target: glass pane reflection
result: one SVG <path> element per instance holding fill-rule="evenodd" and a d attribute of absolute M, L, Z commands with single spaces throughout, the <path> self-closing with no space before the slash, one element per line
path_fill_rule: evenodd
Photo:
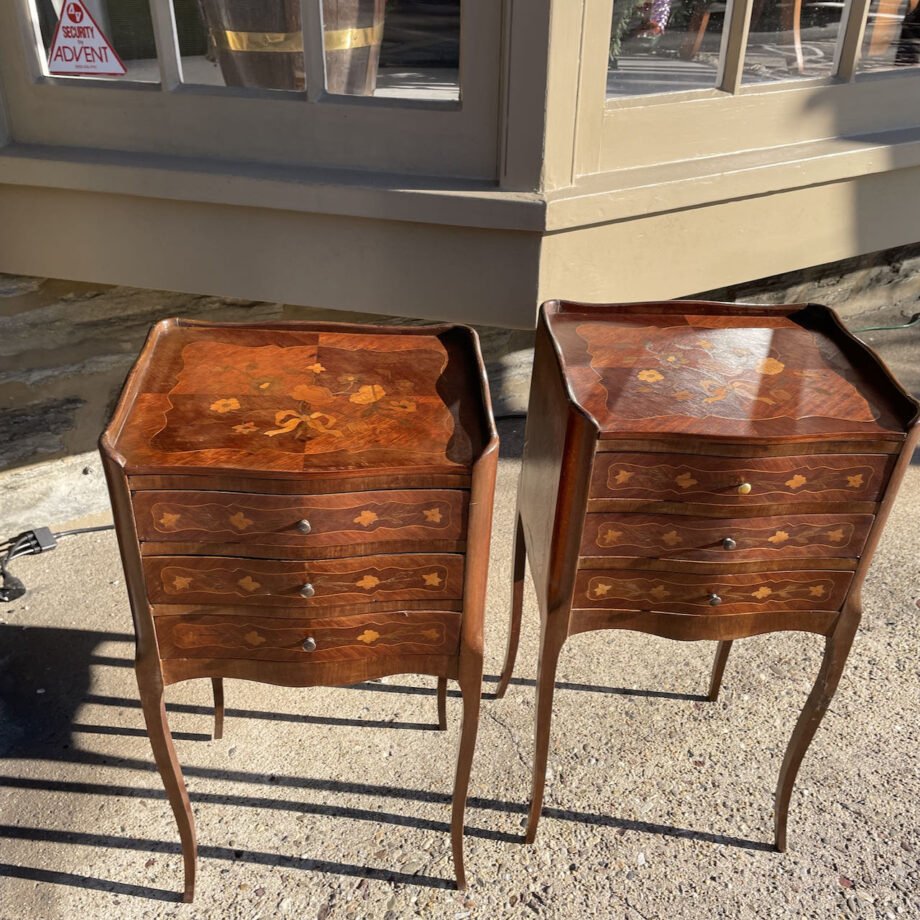
<path fill-rule="evenodd" d="M 615 0 L 612 20 L 607 87 L 607 98 L 665 93 L 683 90 L 714 87 L 717 75 L 725 4 L 698 0 Z"/>
<path fill-rule="evenodd" d="M 829 77 L 833 75 L 835 54 L 844 4 L 842 0 L 754 0 L 742 83 L 753 84 L 791 80 L 804 77 Z"/>
<path fill-rule="evenodd" d="M 860 59 L 857 66 L 857 73 L 864 73 L 920 66 L 920 0 L 873 0 L 868 11 L 868 17 Z"/>

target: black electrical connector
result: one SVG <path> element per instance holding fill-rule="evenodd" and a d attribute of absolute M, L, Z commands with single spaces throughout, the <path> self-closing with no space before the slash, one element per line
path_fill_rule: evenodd
<path fill-rule="evenodd" d="M 0 551 L 7 547 L 0 556 L 0 602 L 10 602 L 25 596 L 26 590 L 24 583 L 10 572 L 8 567 L 14 559 L 28 555 L 34 555 L 55 549 L 59 538 L 73 535 L 115 529 L 113 524 L 94 527 L 76 529 L 55 534 L 47 527 L 40 527 L 25 531 L 12 539 L 0 542 Z"/>

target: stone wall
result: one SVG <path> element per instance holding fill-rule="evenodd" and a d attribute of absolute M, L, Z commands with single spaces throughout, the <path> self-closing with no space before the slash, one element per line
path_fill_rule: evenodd
<path fill-rule="evenodd" d="M 0 536 L 29 526 L 63 521 L 108 508 L 95 450 L 96 442 L 109 417 L 127 373 L 152 323 L 169 316 L 228 321 L 252 321 L 286 319 L 324 319 L 396 323 L 417 321 L 249 301 L 0 275 Z M 902 321 L 920 308 L 920 248 L 919 244 L 697 295 L 710 299 L 767 303 L 813 301 L 831 305 L 856 327 Z M 532 352 L 532 333 L 479 326 L 498 416 L 525 412 Z"/>

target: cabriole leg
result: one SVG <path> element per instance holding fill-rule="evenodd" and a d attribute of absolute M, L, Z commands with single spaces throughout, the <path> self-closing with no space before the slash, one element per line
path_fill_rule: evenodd
<path fill-rule="evenodd" d="M 718 642 L 716 656 L 712 670 L 707 698 L 711 702 L 717 701 L 727 660 L 733 643 L 732 640 L 724 640 Z"/>
<path fill-rule="evenodd" d="M 542 624 L 536 693 L 535 742 L 532 795 L 526 834 L 526 843 L 534 842 L 541 813 L 544 793 L 557 662 L 566 637 L 567 617 L 549 616 Z"/>
<path fill-rule="evenodd" d="M 153 680 L 144 680 L 139 669 L 138 678 L 142 708 L 155 761 L 178 826 L 183 855 L 185 876 L 183 900 L 188 903 L 192 902 L 194 895 L 197 854 L 197 846 L 193 815 L 187 791 L 176 755 L 166 716 L 162 684 L 158 672 Z"/>
<path fill-rule="evenodd" d="M 463 705 L 462 725 L 458 755 L 452 805 L 451 838 L 457 888 L 464 891 L 466 884 L 463 849 L 464 816 L 470 775 L 478 728 L 481 693 L 481 661 L 479 676 L 461 676 L 459 681 Z"/>
<path fill-rule="evenodd" d="M 512 675 L 518 649 L 522 613 L 526 555 L 526 548 L 521 517 L 518 513 L 516 521 L 516 532 L 513 565 L 513 575 L 510 628 L 504 666 L 496 693 L 496 698 L 502 698 L 506 691 Z"/>
<path fill-rule="evenodd" d="M 818 675 L 812 690 L 798 719 L 787 748 L 780 772 L 775 799 L 775 846 L 781 852 L 786 851 L 786 838 L 788 811 L 792 790 L 803 758 L 829 706 L 840 680 L 858 623 L 858 617 L 852 617 L 850 622 L 838 624 L 834 631 L 826 638 L 825 652 Z"/>
<path fill-rule="evenodd" d="M 224 691 L 222 678 L 211 678 L 214 702 L 214 716 L 213 739 L 218 740 L 222 738 L 224 717 Z"/>

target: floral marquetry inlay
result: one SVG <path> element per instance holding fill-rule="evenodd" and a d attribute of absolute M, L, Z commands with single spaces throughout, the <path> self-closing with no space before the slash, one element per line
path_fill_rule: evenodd
<path fill-rule="evenodd" d="M 246 529 L 253 524 L 253 520 L 246 517 L 242 511 L 238 511 L 229 518 L 234 527 L 241 531 Z"/>
<path fill-rule="evenodd" d="M 670 593 L 663 585 L 659 584 L 652 588 L 649 592 L 650 595 L 658 600 L 663 600 L 670 597 Z"/>
<path fill-rule="evenodd" d="M 163 513 L 159 520 L 159 524 L 164 528 L 169 529 L 173 529 L 180 519 L 180 515 L 173 513 Z"/>
<path fill-rule="evenodd" d="M 252 592 L 257 590 L 261 587 L 260 583 L 253 579 L 251 575 L 248 575 L 238 580 L 237 584 L 242 588 L 248 592 Z"/>
<path fill-rule="evenodd" d="M 250 646 L 257 647 L 263 644 L 267 641 L 260 633 L 255 630 L 252 630 L 244 636 L 244 639 Z"/>
<path fill-rule="evenodd" d="M 423 513 L 425 517 L 426 521 L 433 523 L 440 523 L 442 520 L 442 515 L 439 508 L 433 508 L 429 509 L 423 509 Z"/>
<path fill-rule="evenodd" d="M 373 523 L 378 519 L 378 515 L 374 512 L 366 509 L 360 512 L 354 519 L 354 523 L 364 526 L 368 526 Z"/>
<path fill-rule="evenodd" d="M 863 478 L 862 474 L 857 474 L 852 476 L 848 476 L 848 487 L 855 488 L 860 488 L 863 484 Z"/>
<path fill-rule="evenodd" d="M 789 487 L 794 490 L 807 483 L 807 478 L 799 474 L 798 473 L 784 483 Z"/>
<path fill-rule="evenodd" d="M 698 484 L 697 479 L 696 481 L 688 471 L 677 476 L 675 479 L 676 484 L 685 489 L 692 487 L 694 485 Z"/>
<path fill-rule="evenodd" d="M 789 539 L 789 533 L 783 530 L 777 530 L 773 535 L 767 538 L 769 542 L 775 545 L 780 545 Z"/>
<path fill-rule="evenodd" d="M 380 584 L 380 579 L 367 573 L 363 578 L 356 582 L 356 586 L 366 590 L 372 589 Z"/>
<path fill-rule="evenodd" d="M 843 540 L 845 536 L 844 529 L 837 529 L 832 531 L 829 531 L 827 535 L 830 540 L 834 542 L 839 542 Z"/>
<path fill-rule="evenodd" d="M 423 573 L 422 576 L 425 586 L 438 587 L 442 584 L 442 577 L 436 572 L 431 573 Z"/>
<path fill-rule="evenodd" d="M 357 637 L 357 640 L 371 646 L 380 636 L 379 633 L 371 629 L 366 629 L 362 634 Z"/>
<path fill-rule="evenodd" d="M 673 547 L 682 542 L 682 539 L 676 530 L 672 530 L 662 535 L 662 541 L 669 546 Z"/>
<path fill-rule="evenodd" d="M 770 596 L 773 592 L 771 588 L 764 586 L 762 586 L 756 590 L 752 592 L 752 596 L 761 600 L 766 598 Z"/>

